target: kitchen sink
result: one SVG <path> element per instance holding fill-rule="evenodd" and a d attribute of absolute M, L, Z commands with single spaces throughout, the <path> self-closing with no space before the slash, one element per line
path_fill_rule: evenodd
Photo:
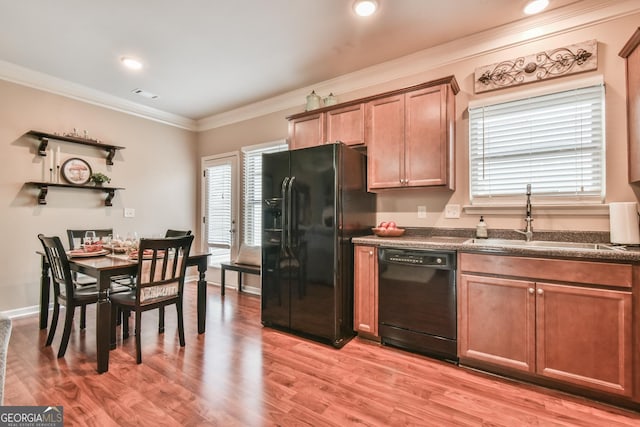
<path fill-rule="evenodd" d="M 594 250 L 624 250 L 624 247 L 615 247 L 607 244 L 597 243 L 564 242 L 556 241 L 530 241 L 510 239 L 500 239 L 496 238 L 482 239 L 473 238 L 466 241 L 465 244 L 469 244 L 481 246 L 508 247 L 542 248 L 551 249 L 571 249 Z"/>

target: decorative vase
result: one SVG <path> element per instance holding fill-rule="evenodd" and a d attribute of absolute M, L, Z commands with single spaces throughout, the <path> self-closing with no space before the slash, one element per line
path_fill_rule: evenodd
<path fill-rule="evenodd" d="M 316 91 L 312 91 L 312 93 L 306 97 L 306 111 L 309 111 L 314 110 L 320 108 L 320 106 L 321 98 L 314 92 Z"/>

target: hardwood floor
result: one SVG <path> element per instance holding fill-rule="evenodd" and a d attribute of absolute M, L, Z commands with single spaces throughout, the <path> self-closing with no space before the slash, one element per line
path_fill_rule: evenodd
<path fill-rule="evenodd" d="M 157 335 L 157 311 L 143 314 L 142 365 L 135 365 L 135 339 L 119 340 L 117 349 L 111 351 L 110 372 L 100 375 L 96 373 L 94 329 L 95 307 L 88 308 L 88 326 L 85 332 L 79 331 L 79 312 L 65 358 L 56 359 L 61 327 L 52 347 L 45 348 L 46 331 L 39 331 L 37 317 L 14 320 L 8 355 L 4 405 L 63 405 L 65 425 L 115 426 L 396 426 L 640 426 L 640 414 L 539 387 L 490 376 L 396 349 L 357 339 L 353 340 L 340 350 L 260 326 L 260 297 L 228 291 L 222 298 L 217 287 L 209 287 L 207 334 L 197 335 L 194 285 L 188 285 L 185 308 L 186 347 L 179 348 L 174 310 L 167 310 L 165 334 Z"/>

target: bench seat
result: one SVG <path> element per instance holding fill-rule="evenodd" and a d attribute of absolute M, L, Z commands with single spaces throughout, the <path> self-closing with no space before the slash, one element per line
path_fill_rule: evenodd
<path fill-rule="evenodd" d="M 260 266 L 254 265 L 237 263 L 233 262 L 228 263 L 221 263 L 221 295 L 225 295 L 225 274 L 227 270 L 234 271 L 238 272 L 238 292 L 242 292 L 242 273 L 248 274 L 261 275 L 261 270 Z"/>

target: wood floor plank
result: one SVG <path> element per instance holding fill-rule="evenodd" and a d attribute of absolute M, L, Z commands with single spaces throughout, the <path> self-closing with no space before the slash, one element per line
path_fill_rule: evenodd
<path fill-rule="evenodd" d="M 322 426 L 509 426 L 640 426 L 640 413 L 619 408 L 549 389 L 485 374 L 369 341 L 354 339 L 340 350 L 260 325 L 260 297 L 232 291 L 222 298 L 217 287 L 211 286 L 208 293 L 206 334 L 197 335 L 195 286 L 188 286 L 185 307 L 186 346 L 182 349 L 178 343 L 175 311 L 167 309 L 165 334 L 157 334 L 157 313 L 152 311 L 143 316 L 142 344 L 143 364 L 135 365 L 135 339 L 117 339 L 117 348 L 111 351 L 109 373 L 96 374 L 95 353 L 95 307 L 88 309 L 87 330 L 81 331 L 75 324 L 65 358 L 56 359 L 61 330 L 51 347 L 44 347 L 47 331 L 39 331 L 37 317 L 15 319 L 8 355 L 5 394 L 5 405 L 63 405 L 66 425 L 111 426 Z"/>

